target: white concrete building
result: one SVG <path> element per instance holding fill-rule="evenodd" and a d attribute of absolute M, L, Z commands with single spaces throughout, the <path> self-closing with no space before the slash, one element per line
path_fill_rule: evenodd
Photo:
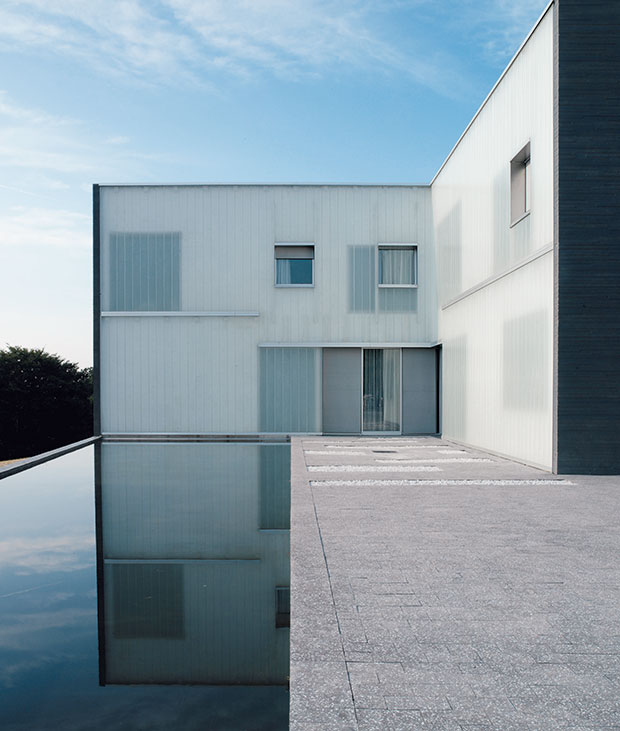
<path fill-rule="evenodd" d="M 618 338 L 610 338 L 618 310 L 620 176 L 617 122 L 620 115 L 619 54 L 616 41 L 620 11 L 605 2 L 552 1 L 429 186 L 281 185 L 95 186 L 95 312 L 97 429 L 104 435 L 294 433 L 361 434 L 436 434 L 555 471 L 609 472 L 620 469 Z M 606 64 L 596 60 L 605 47 Z"/>

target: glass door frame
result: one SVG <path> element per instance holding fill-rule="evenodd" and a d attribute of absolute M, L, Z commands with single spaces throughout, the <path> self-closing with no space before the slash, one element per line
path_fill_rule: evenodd
<path fill-rule="evenodd" d="M 361 435 L 366 436 L 398 436 L 402 435 L 402 411 L 403 397 L 402 360 L 403 347 L 393 348 L 369 347 L 362 346 L 360 349 L 361 369 L 361 380 L 360 419 Z M 364 430 L 364 352 L 368 350 L 399 350 L 398 364 L 399 370 L 399 430 L 395 431 L 370 431 Z"/>

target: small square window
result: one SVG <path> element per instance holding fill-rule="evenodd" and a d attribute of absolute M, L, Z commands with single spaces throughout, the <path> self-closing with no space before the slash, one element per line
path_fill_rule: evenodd
<path fill-rule="evenodd" d="M 378 286 L 383 287 L 417 287 L 417 246 L 411 245 L 380 245 L 378 249 Z"/>
<path fill-rule="evenodd" d="M 275 258 L 275 285 L 283 287 L 314 287 L 314 244 L 283 244 L 275 246 L 274 252 Z"/>
<path fill-rule="evenodd" d="M 530 212 L 531 196 L 530 153 L 530 142 L 511 160 L 510 166 L 511 216 L 511 225 L 513 225 Z"/>

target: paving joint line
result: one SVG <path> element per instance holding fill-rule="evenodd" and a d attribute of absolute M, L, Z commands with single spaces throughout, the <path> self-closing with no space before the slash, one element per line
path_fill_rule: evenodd
<path fill-rule="evenodd" d="M 308 484 L 311 492 L 316 524 L 320 542 L 328 580 L 331 598 L 341 644 L 341 650 L 349 688 L 356 724 L 358 726 L 359 722 L 349 670 L 345 652 L 342 632 L 340 622 L 336 605 L 330 571 L 326 555 L 324 542 L 321 528 L 318 516 L 317 506 L 313 489 L 309 479 Z M 308 475 L 305 453 L 304 453 L 304 464 Z"/>

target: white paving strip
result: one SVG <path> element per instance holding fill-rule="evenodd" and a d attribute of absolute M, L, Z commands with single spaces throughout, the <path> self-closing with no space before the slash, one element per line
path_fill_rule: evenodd
<path fill-rule="evenodd" d="M 305 455 L 328 455 L 333 457 L 341 455 L 350 456 L 367 456 L 367 451 L 343 451 L 336 454 L 332 451 L 314 450 L 304 450 Z"/>
<path fill-rule="evenodd" d="M 395 465 L 386 466 L 384 465 L 309 465 L 307 468 L 309 472 L 401 472 L 405 471 L 410 472 L 435 472 L 442 471 L 440 467 L 421 465 L 402 467 Z"/>
<path fill-rule="evenodd" d="M 354 448 L 359 449 L 366 449 L 370 450 L 388 448 L 391 450 L 404 449 L 436 449 L 444 447 L 447 445 L 427 445 L 423 443 L 407 442 L 400 442 L 386 441 L 377 443 L 365 441 L 361 443 L 349 443 L 336 445 L 323 443 L 313 443 L 317 446 L 328 449 L 332 452 Z"/>
<path fill-rule="evenodd" d="M 361 479 L 363 480 L 316 480 L 310 481 L 310 486 L 384 486 L 388 487 L 395 486 L 453 486 L 457 485 L 468 486 L 510 486 L 533 485 L 551 485 L 556 484 L 564 486 L 576 484 L 568 480 L 558 479 L 554 480 L 536 479 L 463 479 L 411 479 L 387 480 Z"/>
<path fill-rule="evenodd" d="M 430 458 L 406 459 L 377 459 L 375 462 L 383 464 L 399 464 L 404 466 L 422 463 L 426 464 L 433 463 L 494 463 L 495 460 L 484 458 L 468 458 L 466 457 L 440 458 L 428 457 Z"/>

